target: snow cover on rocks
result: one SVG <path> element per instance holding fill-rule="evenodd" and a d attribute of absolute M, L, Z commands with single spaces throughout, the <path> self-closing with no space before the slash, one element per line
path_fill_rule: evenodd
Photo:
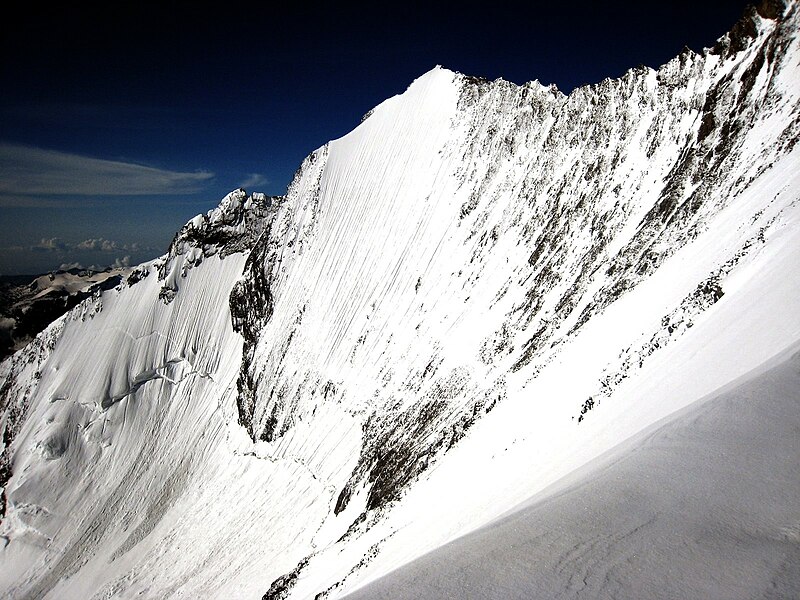
<path fill-rule="evenodd" d="M 657 71 L 645 68 L 564 95 L 551 87 L 475 79 L 437 67 L 373 110 L 354 131 L 309 155 L 282 200 L 233 191 L 217 209 L 186 223 L 164 257 L 139 267 L 125 283 L 78 306 L 0 366 L 3 445 L 0 476 L 7 500 L 1 532 L 0 589 L 14 598 L 194 597 L 265 598 L 340 596 L 499 516 L 628 438 L 742 375 L 800 339 L 800 48 L 797 4 L 753 13 L 702 56 L 686 51 Z"/>

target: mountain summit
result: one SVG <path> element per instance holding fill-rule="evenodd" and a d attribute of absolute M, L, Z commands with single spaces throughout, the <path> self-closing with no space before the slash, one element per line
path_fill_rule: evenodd
<path fill-rule="evenodd" d="M 375 108 L 352 132 L 311 153 L 282 198 L 232 191 L 215 210 L 190 220 L 176 236 L 166 256 L 139 266 L 115 287 L 91 295 L 0 365 L 3 509 L 0 590 L 12 598 L 311 598 L 338 597 L 487 524 L 603 456 L 740 378 L 800 342 L 800 57 L 798 4 L 765 1 L 702 55 L 687 50 L 657 70 L 641 67 L 565 95 L 550 87 L 479 79 L 436 67 Z M 745 579 L 767 581 L 784 556 L 769 549 L 749 571 L 737 570 L 725 584 L 737 596 Z M 670 563 L 648 554 L 656 543 L 644 538 L 630 568 Z M 768 522 L 767 538 L 796 540 L 796 524 Z M 646 597 L 679 589 L 655 576 L 639 591 Z M 677 595 L 703 596 L 711 577 Z M 729 551 L 726 539 L 708 539 L 709 553 Z M 603 544 L 573 547 L 574 552 L 603 553 Z M 640 593 L 621 577 L 622 596 Z"/>

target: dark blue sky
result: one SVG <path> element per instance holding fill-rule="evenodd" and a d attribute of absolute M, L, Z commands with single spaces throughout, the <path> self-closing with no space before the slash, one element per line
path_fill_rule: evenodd
<path fill-rule="evenodd" d="M 657 68 L 687 45 L 697 51 L 712 44 L 740 17 L 746 3 L 673 0 L 666 2 L 480 2 L 347 5 L 302 3 L 243 8 L 223 2 L 211 10 L 190 4 L 166 3 L 160 7 L 111 3 L 100 9 L 28 2 L 20 16 L 2 19 L 0 75 L 0 274 L 43 272 L 70 263 L 105 265 L 124 260 L 139 262 L 163 253 L 174 232 L 188 219 L 215 206 L 224 194 L 239 186 L 272 194 L 282 194 L 301 160 L 315 148 L 355 127 L 364 113 L 437 64 L 469 74 L 521 82 L 537 79 L 567 92 L 579 85 L 622 75 L 626 69 L 642 63 Z"/>

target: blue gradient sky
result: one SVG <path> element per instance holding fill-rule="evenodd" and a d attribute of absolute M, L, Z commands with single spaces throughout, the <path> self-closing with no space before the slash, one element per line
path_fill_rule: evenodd
<path fill-rule="evenodd" d="M 20 17 L 2 20 L 0 82 L 0 274 L 39 273 L 73 263 L 103 266 L 126 260 L 134 264 L 163 253 L 175 231 L 193 215 L 209 210 L 230 190 L 243 185 L 248 190 L 282 195 L 300 161 L 312 150 L 355 127 L 364 113 L 387 97 L 402 92 L 411 81 L 437 64 L 466 73 L 522 83 L 535 78 L 568 92 L 576 86 L 622 75 L 626 69 L 642 63 L 657 68 L 687 45 L 698 52 L 730 28 L 743 11 L 745 2 L 673 2 L 459 3 L 446 6 L 434 3 L 349 5 L 300 3 L 244 9 L 223 2 L 212 11 L 176 2 L 160 7 L 111 3 L 101 10 L 27 2 Z"/>

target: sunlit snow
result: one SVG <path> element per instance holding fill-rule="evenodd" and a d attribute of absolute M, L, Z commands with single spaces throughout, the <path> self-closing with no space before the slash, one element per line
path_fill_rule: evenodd
<path fill-rule="evenodd" d="M 701 56 L 687 51 L 656 71 L 644 67 L 565 96 L 552 87 L 476 79 L 437 67 L 414 81 L 405 93 L 380 103 L 354 131 L 310 154 L 283 198 L 232 191 L 215 210 L 187 222 L 164 257 L 138 267 L 117 288 L 89 298 L 0 365 L 6 511 L 0 531 L 0 591 L 12 598 L 306 598 L 342 596 L 513 511 L 535 507 L 523 530 L 546 541 L 564 514 L 536 508 L 542 492 L 590 470 L 596 458 L 636 447 L 631 440 L 678 413 L 676 445 L 692 434 L 685 417 L 721 389 L 799 343 L 800 327 L 800 61 L 798 7 L 792 2 L 781 20 L 752 17 L 755 38 L 730 35 Z M 570 543 L 557 551 L 580 564 L 581 538 L 570 528 Z M 609 570 L 604 554 L 587 554 L 593 568 Z M 787 540 L 796 547 L 797 522 L 786 521 Z M 658 455 L 673 469 L 681 449 Z M 643 535 L 621 554 L 655 541 Z M 732 438 L 719 439 L 729 453 L 740 449 Z"/>

